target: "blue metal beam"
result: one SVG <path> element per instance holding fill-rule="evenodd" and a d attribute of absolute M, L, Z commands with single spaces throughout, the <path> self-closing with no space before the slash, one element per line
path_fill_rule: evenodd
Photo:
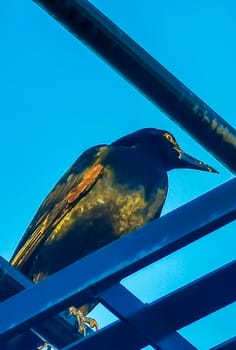
<path fill-rule="evenodd" d="M 25 332 L 20 335 L 11 336 L 11 339 L 3 344 L 0 344 L 0 349 L 14 350 L 24 348 L 30 348 L 35 349 L 42 344 L 42 338 L 57 348 L 61 348 L 70 343 L 81 338 L 74 325 L 69 323 L 69 318 L 65 319 L 65 315 L 56 315 L 36 325 L 35 328 Z M 1 302 L 18 293 L 24 289 L 28 288 L 34 285 L 32 281 L 31 281 L 11 265 L 4 259 L 0 256 L 0 300 Z M 63 334 L 63 337 L 60 335 Z"/>
<path fill-rule="evenodd" d="M 236 301 L 236 285 L 235 281 L 236 271 L 236 259 L 230 263 L 212 272 L 181 288 L 167 295 L 156 302 L 151 303 L 149 307 L 152 310 L 153 316 L 157 313 L 157 315 L 162 315 L 170 320 L 173 329 L 180 329 L 197 320 L 226 306 L 227 305 Z"/>
<path fill-rule="evenodd" d="M 211 350 L 235 350 L 236 348 L 236 336 L 232 338 L 210 349 Z"/>
<path fill-rule="evenodd" d="M 116 241 L 64 269 L 41 282 L 37 285 L 25 290 L 9 299 L 0 305 L 0 314 L 4 315 L 4 319 L 0 319 L 0 340 L 23 330 L 28 326 L 33 327 L 35 323 L 48 317 L 75 303 L 82 305 L 94 298 L 93 289 L 96 284 L 101 288 L 110 286 L 124 277 L 191 242 L 209 233 L 236 218 L 236 203 L 234 194 L 236 190 L 236 179 L 232 179 L 224 184 L 181 207 L 131 234 Z M 8 312 L 15 309 L 19 311 L 13 315 Z M 23 309 L 19 309 L 19 305 L 24 305 Z M 195 316 L 191 315 L 190 323 Z M 179 316 L 181 322 L 182 309 Z M 28 303 L 31 299 L 34 303 Z M 184 325 L 186 320 L 182 320 Z"/>
<path fill-rule="evenodd" d="M 226 224 L 236 218 L 236 204 L 233 197 L 236 187 L 235 179 L 163 217 L 157 221 L 83 259 L 35 286 L 9 265 L 5 267 L 6 277 L 4 287 L 0 286 L 0 301 L 7 289 L 11 297 L 0 306 L 0 314 L 5 316 L 0 319 L 0 329 L 1 349 L 19 348 L 23 342 L 25 348 L 39 345 L 37 333 L 49 336 L 48 340 L 60 347 L 79 337 L 72 327 L 60 317 L 52 315 L 75 302 L 82 304 L 93 299 L 101 302 L 121 319 L 92 336 L 75 342 L 63 350 L 88 349 L 101 347 L 105 349 L 118 349 L 123 348 L 136 349 L 149 344 L 159 350 L 179 349 L 192 350 L 196 348 L 174 331 L 236 300 L 236 286 L 234 282 L 236 271 L 236 261 L 148 305 L 144 304 L 117 282 L 122 278 L 135 271 Z M 44 6 L 69 29 L 104 58 L 149 98 L 163 109 L 230 169 L 236 173 L 235 153 L 236 149 L 236 133 L 234 129 L 173 76 L 123 32 L 86 0 L 34 0 Z M 212 350 L 232 350 L 236 348 L 236 339 L 234 338 L 216 346 Z M 27 289 L 14 296 L 15 291 Z M 3 271 L 0 258 L 0 273 Z M 58 332 L 63 329 L 63 338 Z M 109 266 L 106 265 L 109 256 Z M 210 300 L 205 296 L 210 294 Z M 35 301 L 29 304 L 28 300 Z"/>
<path fill-rule="evenodd" d="M 236 266 L 236 260 L 183 287 L 173 292 L 150 304 L 145 304 L 144 308 L 139 310 L 133 314 L 126 310 L 124 305 L 120 304 L 120 307 L 126 314 L 122 321 L 118 321 L 99 331 L 94 335 L 75 342 L 62 350 L 86 350 L 96 348 L 111 349 L 111 341 L 114 345 L 114 350 L 125 348 L 132 350 L 148 345 L 148 340 L 130 326 L 130 323 L 137 322 L 148 324 L 156 338 L 160 340 L 159 344 L 164 350 L 174 349 L 178 349 L 178 347 L 173 346 L 172 339 L 173 329 L 179 329 L 196 320 L 236 300 L 236 286 L 235 282 Z M 111 305 L 118 302 L 114 298 L 113 302 L 110 296 L 109 303 L 104 300 L 104 304 L 112 311 L 115 311 L 115 307 Z M 169 329 L 160 325 L 160 320 L 169 325 Z M 101 298 L 106 298 L 105 291 Z M 231 350 L 226 348 L 221 350 Z M 186 343 L 182 349 L 185 349 Z M 172 345 L 168 347 L 168 343 Z"/>
<path fill-rule="evenodd" d="M 124 349 L 135 350 L 140 349 L 148 345 L 145 338 L 144 338 L 131 328 L 124 322 L 120 321 L 116 321 L 110 325 L 103 328 L 97 331 L 96 334 L 82 339 L 73 343 L 60 350 L 91 350 L 89 349 L 118 350 Z"/>
<path fill-rule="evenodd" d="M 236 300 L 236 284 L 231 277 L 236 275 L 236 260 L 231 263 L 181 288 L 153 303 L 145 306 L 138 299 L 134 300 L 131 293 L 123 287 L 119 285 L 115 285 L 98 294 L 98 299 L 121 319 L 125 320 L 141 333 L 145 333 L 149 340 L 149 343 L 154 347 L 163 336 L 171 334 L 174 330 L 179 329 L 220 308 L 232 303 Z"/>
<path fill-rule="evenodd" d="M 236 130 L 223 119 L 198 97 L 179 81 L 149 54 L 89 2 L 85 0 L 33 0 L 42 6 L 55 18 L 59 21 L 70 31 L 91 48 L 117 70 L 147 97 L 153 102 L 163 109 L 167 114 L 184 128 L 199 142 L 217 158 L 233 171 L 236 172 L 236 164 L 235 160 L 236 148 Z"/>
<path fill-rule="evenodd" d="M 147 306 L 123 286 L 119 283 L 105 289 L 103 292 L 98 293 L 97 298 L 100 302 L 116 315 L 121 320 L 127 322 L 129 326 L 146 339 L 146 344 L 150 344 L 154 349 L 161 350 L 167 350 L 171 349 L 180 350 L 198 350 L 172 328 L 168 320 L 161 313 L 159 317 L 146 317 L 145 312 L 147 310 Z M 167 334 L 168 335 L 163 337 L 163 334 Z"/>

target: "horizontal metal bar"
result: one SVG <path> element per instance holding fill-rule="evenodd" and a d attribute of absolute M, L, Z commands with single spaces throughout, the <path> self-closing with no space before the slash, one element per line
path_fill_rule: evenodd
<path fill-rule="evenodd" d="M 147 340 L 135 331 L 128 326 L 124 321 L 116 321 L 110 325 L 103 328 L 97 331 L 95 335 L 89 336 L 70 344 L 62 349 L 60 350 L 83 350 L 98 349 L 100 348 L 104 350 L 117 350 L 124 349 L 135 350 L 140 349 L 148 345 Z"/>
<path fill-rule="evenodd" d="M 60 348 L 75 341 L 75 327 L 68 328 L 67 322 L 63 319 L 61 324 L 58 327 L 58 322 L 54 321 L 60 319 L 59 315 L 44 321 L 44 326 L 38 324 L 35 328 L 37 333 L 55 347 Z M 1 299 L 5 299 L 9 296 L 7 294 L 12 295 L 24 288 L 28 288 L 34 284 L 20 272 L 13 267 L 4 259 L 0 256 L 0 291 L 3 291 L 2 287 L 4 286 L 4 294 Z M 9 341 L 0 344 L 1 349 L 12 350 L 23 348 L 36 348 L 43 343 L 37 336 L 30 331 L 26 331 L 25 333 L 12 337 Z M 196 349 L 191 344 L 176 332 L 174 332 L 165 338 L 160 340 L 158 349 L 170 349 L 175 343 L 175 349 L 188 350 Z M 135 341 L 133 342 L 132 337 L 129 337 L 129 341 L 126 338 L 126 346 L 128 341 L 129 343 L 129 350 L 131 345 L 135 348 L 144 346 L 148 344 L 148 341 L 138 340 L 142 332 L 138 331 L 135 336 Z M 124 296 L 119 295 L 118 298 L 112 296 L 112 300 L 117 300 L 121 301 L 122 296 L 122 303 L 131 306 L 131 300 L 124 301 Z M 144 308 L 144 304 L 138 300 L 139 306 Z M 126 290 L 126 293 L 136 299 L 138 299 Z M 143 330 L 143 322 L 135 322 L 137 325 L 141 324 Z M 108 291 L 103 292 L 103 300 L 106 292 L 109 295 Z M 117 305 L 120 312 L 120 301 Z M 119 285 L 119 288 L 123 289 L 125 288 Z M 110 349 L 111 344 L 106 348 Z M 120 343 L 118 348 L 119 350 L 121 345 Z M 100 294 L 99 298 L 102 302 Z M 147 324 L 148 328 L 149 330 L 149 324 Z M 112 287 L 113 291 L 115 287 Z"/>
<path fill-rule="evenodd" d="M 172 349 L 181 350 L 191 350 L 198 349 L 189 342 L 182 336 L 177 332 L 172 332 L 162 339 L 161 339 L 158 341 L 159 345 L 162 350 L 168 350 Z"/>
<path fill-rule="evenodd" d="M 44 343 L 39 337 L 29 330 L 28 330 L 23 333 L 20 334 L 16 334 L 10 339 L 6 342 L 0 341 L 0 349 L 3 350 L 13 350 L 26 349 L 30 349 L 35 350 Z"/>
<path fill-rule="evenodd" d="M 3 258 L 0 255 L 0 302 L 1 302 L 22 290 L 26 288 L 28 288 L 33 285 L 33 283 L 19 271 L 16 269 Z"/>
<path fill-rule="evenodd" d="M 35 328 L 36 334 L 33 333 L 35 330 L 30 330 L 12 337 L 9 341 L 0 344 L 0 348 L 3 350 L 14 350 L 24 348 L 30 348 L 35 349 L 39 346 L 42 345 L 43 339 L 52 345 L 57 348 L 61 348 L 67 344 L 68 345 L 76 340 L 81 338 L 77 332 L 75 332 L 76 328 L 72 326 L 59 316 L 54 316 L 49 319 L 44 321 L 43 324 L 38 324 Z M 33 285 L 33 283 L 20 272 L 17 270 L 4 259 L 0 256 L 0 300 L 4 300 L 20 291 Z M 181 336 L 176 332 L 174 332 L 165 339 L 159 341 L 160 345 L 157 349 L 166 349 L 168 350 L 175 345 L 175 349 L 188 350 L 194 350 L 195 348 Z M 135 336 L 135 342 L 130 343 L 132 341 L 129 336 L 129 350 L 131 345 L 135 348 L 144 346 L 149 343 L 141 340 L 138 342 L 141 333 L 139 330 Z M 143 308 L 144 304 L 140 301 L 138 301 Z M 129 301 L 125 301 L 126 305 L 130 303 L 130 299 Z M 122 347 L 127 346 L 127 337 L 126 342 Z M 108 347 L 110 349 L 112 345 L 111 343 Z M 118 349 L 122 348 L 120 343 Z M 40 334 L 41 338 L 35 335 Z M 118 299 L 119 301 L 121 296 L 120 295 Z M 121 301 L 124 302 L 124 297 Z M 123 289 L 125 287 L 119 286 Z M 128 294 L 132 295 L 129 291 Z M 134 295 L 132 297 L 136 299 Z"/>
<path fill-rule="evenodd" d="M 168 321 L 163 316 L 149 319 L 147 317 L 143 317 L 146 307 L 147 306 L 123 286 L 120 284 L 116 284 L 106 289 L 102 292 L 99 292 L 97 297 L 99 301 L 119 318 L 125 322 L 138 333 L 148 340 L 145 344 L 150 344 L 154 349 L 161 350 L 167 350 L 171 349 L 180 350 L 195 350 L 197 349 L 173 329 L 171 327 Z M 165 337 L 160 336 L 160 334 L 165 334 Z M 134 318 L 133 315 L 137 315 Z"/>
<path fill-rule="evenodd" d="M 141 322 L 145 333 L 151 333 L 150 338 L 155 336 L 155 342 L 163 338 L 163 335 L 168 335 L 174 330 L 179 329 L 197 320 L 202 317 L 207 315 L 235 301 L 236 299 L 236 284 L 233 278 L 236 274 L 236 260 L 231 263 L 185 286 L 155 302 L 145 307 L 139 303 L 139 309 L 134 310 L 130 307 L 132 302 L 127 290 L 119 288 L 119 292 L 121 296 L 121 303 L 115 293 L 116 287 L 112 287 L 108 290 L 106 290 L 98 297 L 100 301 L 104 301 L 104 305 L 121 318 L 125 319 L 129 319 L 129 325 L 131 322 L 133 326 L 140 327 Z M 114 300 L 111 296 L 110 289 L 114 291 Z M 130 298 L 129 304 L 122 301 L 126 299 Z M 145 324 L 150 324 L 147 330 Z M 147 322 L 150 320 L 155 320 L 155 322 Z"/>
<path fill-rule="evenodd" d="M 188 323 L 203 317 L 234 301 L 236 297 L 236 286 L 235 281 L 236 265 L 236 260 L 206 275 L 150 304 L 145 304 L 144 309 L 141 309 L 133 314 L 129 312 L 128 321 L 118 321 L 101 330 L 91 337 L 85 338 L 70 345 L 62 350 L 85 350 L 103 346 L 103 349 L 111 349 L 111 340 L 117 350 L 125 347 L 126 342 L 130 346 L 126 347 L 132 350 L 148 345 L 148 341 L 127 324 L 130 322 L 140 322 L 141 318 L 143 323 L 149 323 L 150 327 L 153 327 L 153 332 L 156 324 L 155 336 L 161 340 L 160 344 L 168 344 L 168 339 L 171 335 L 171 329 L 179 329 L 183 327 Z M 159 328 L 159 324 L 160 318 L 169 324 L 169 331 L 166 327 L 166 335 L 163 327 Z M 167 347 L 164 349 L 179 349 L 175 347 Z M 124 309 L 124 305 L 121 303 L 120 307 Z"/>
<path fill-rule="evenodd" d="M 234 278 L 236 274 L 236 260 L 206 275 L 187 285 L 149 305 L 152 310 L 152 315 L 163 315 L 163 317 L 167 317 L 173 328 L 174 329 L 180 329 L 197 320 L 227 305 L 236 301 L 236 286 Z"/>
<path fill-rule="evenodd" d="M 153 102 L 163 109 L 169 116 L 179 124 L 220 161 L 232 171 L 236 173 L 236 164 L 235 160 L 236 152 L 236 130 L 215 112 L 198 97 L 178 80 L 150 55 L 90 3 L 85 0 L 33 0 L 43 7 L 69 30 L 110 64 L 146 96 Z"/>
<path fill-rule="evenodd" d="M 17 331 L 22 331 L 28 326 L 32 327 L 35 322 L 46 318 L 64 309 L 75 302 L 81 305 L 91 300 L 92 296 L 91 291 L 94 285 L 109 286 L 119 281 L 124 277 L 191 242 L 209 233 L 236 218 L 236 203 L 234 194 L 236 190 L 236 178 L 235 178 L 153 222 L 138 230 L 108 245 L 44 280 L 37 285 L 27 289 L 7 300 L 0 305 L 0 314 L 5 315 L 4 319 L 0 319 L 0 339 L 10 337 Z M 15 309 L 19 310 L 14 316 L 7 311 Z M 34 303 L 29 303 L 29 300 L 34 300 Z M 25 305 L 20 309 L 19 305 Z M 106 262 L 109 257 L 109 264 Z"/>
<path fill-rule="evenodd" d="M 41 323 L 37 324 L 35 328 L 20 335 L 18 334 L 12 335 L 10 340 L 0 344 L 0 349 L 14 350 L 24 348 L 30 348 L 35 349 L 42 344 L 42 338 L 52 345 L 57 348 L 61 348 L 64 346 L 81 338 L 75 326 L 69 323 L 69 320 L 62 316 L 56 315 L 47 320 L 45 320 Z M 16 269 L 4 259 L 0 256 L 0 300 L 1 302 L 16 294 L 22 290 L 30 287 L 34 285 L 29 279 Z"/>
<path fill-rule="evenodd" d="M 210 349 L 211 350 L 235 350 L 236 348 L 236 336 L 232 338 Z"/>

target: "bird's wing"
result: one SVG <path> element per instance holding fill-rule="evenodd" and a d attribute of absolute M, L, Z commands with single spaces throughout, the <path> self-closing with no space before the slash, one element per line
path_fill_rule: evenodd
<path fill-rule="evenodd" d="M 39 249 L 48 237 L 54 228 L 82 197 L 85 196 L 95 183 L 103 171 L 104 165 L 104 161 L 109 150 L 109 146 L 104 145 L 93 147 L 83 153 L 78 159 L 59 181 L 43 202 L 32 221 L 17 247 L 11 259 L 11 264 L 20 269 L 24 264 L 28 262 L 30 258 L 36 255 Z"/>

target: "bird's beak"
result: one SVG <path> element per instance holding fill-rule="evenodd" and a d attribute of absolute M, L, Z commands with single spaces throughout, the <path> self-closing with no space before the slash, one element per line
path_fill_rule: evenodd
<path fill-rule="evenodd" d="M 198 160 L 187 154 L 182 151 L 179 151 L 179 158 L 181 161 L 182 165 L 187 168 L 200 170 L 215 173 L 220 173 L 212 167 Z"/>

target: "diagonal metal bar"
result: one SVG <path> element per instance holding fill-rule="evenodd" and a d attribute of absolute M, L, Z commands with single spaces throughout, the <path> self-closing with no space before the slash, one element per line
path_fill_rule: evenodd
<path fill-rule="evenodd" d="M 210 349 L 211 350 L 235 350 L 236 348 L 236 336 L 232 338 Z"/>
<path fill-rule="evenodd" d="M 232 276 L 236 275 L 236 260 L 231 263 L 199 279 L 176 291 L 145 307 L 139 301 L 135 300 L 135 306 L 132 308 L 132 295 L 123 287 L 119 285 L 115 285 L 98 294 L 99 300 L 120 318 L 125 320 L 134 327 L 139 329 L 141 334 L 145 333 L 149 340 L 149 343 L 153 346 L 166 335 L 167 336 L 174 330 L 179 329 L 218 309 L 231 303 L 236 300 L 236 284 L 232 280 Z M 210 294 L 210 298 L 205 297 Z M 156 320 L 151 323 L 150 320 Z"/>
<path fill-rule="evenodd" d="M 178 80 L 150 55 L 90 3 L 86 0 L 33 0 L 43 7 L 69 30 L 110 64 L 139 90 L 147 97 L 165 111 L 170 117 L 178 123 L 200 143 L 219 160 L 232 171 L 236 173 L 236 164 L 235 160 L 236 150 L 236 130 L 198 97 Z"/>
<path fill-rule="evenodd" d="M 209 233 L 236 218 L 236 203 L 234 194 L 236 190 L 236 179 L 232 179 L 224 184 L 166 215 L 133 233 L 110 244 L 64 269 L 39 283 L 37 286 L 33 286 L 12 297 L 0 305 L 0 314 L 5 315 L 4 319 L 0 319 L 0 339 L 10 337 L 16 332 L 24 330 L 28 326 L 32 327 L 35 322 L 46 318 L 64 309 L 75 302 L 81 305 L 93 299 L 92 288 L 97 284 L 101 287 L 109 286 L 117 282 L 124 277 L 195 240 Z M 13 317 L 7 310 L 17 308 L 20 304 L 25 306 Z M 28 300 L 34 300 L 34 304 L 29 304 Z M 109 256 L 109 264 L 106 262 Z"/>
<path fill-rule="evenodd" d="M 104 349 L 111 349 L 111 340 L 115 350 L 126 348 L 133 350 L 148 345 L 148 341 L 127 324 L 134 321 L 140 322 L 140 316 L 145 323 L 152 319 L 151 327 L 155 327 L 156 321 L 158 321 L 155 333 L 155 338 L 161 340 L 159 344 L 167 345 L 171 343 L 171 334 L 173 329 L 180 329 L 188 324 L 213 312 L 236 300 L 236 286 L 235 282 L 236 266 L 236 260 L 206 275 L 150 304 L 146 304 L 144 309 L 129 314 L 127 320 L 118 321 L 103 329 L 94 335 L 75 342 L 62 350 L 85 350 L 100 346 Z M 169 329 L 164 327 L 159 328 L 159 320 L 169 323 Z M 167 346 L 162 349 L 179 349 L 174 346 Z M 112 311 L 111 302 L 109 305 L 105 303 Z M 231 348 L 223 348 L 221 350 L 231 350 Z M 209 298 L 205 297 L 209 294 Z M 124 346 L 128 343 L 128 347 Z"/>
<path fill-rule="evenodd" d="M 146 343 L 151 345 L 154 349 L 161 350 L 167 350 L 171 349 L 180 350 L 195 350 L 197 349 L 173 329 L 173 331 L 167 319 L 162 315 L 158 318 L 152 319 L 154 318 L 145 317 L 146 305 L 142 302 L 122 285 L 120 284 L 115 284 L 109 288 L 106 288 L 103 292 L 99 292 L 97 297 L 99 301 L 117 316 L 117 317 L 125 322 L 139 334 L 147 339 Z M 165 338 L 160 338 L 160 334 L 167 334 Z"/>
<path fill-rule="evenodd" d="M 161 350 L 157 343 L 155 339 L 155 330 L 149 328 L 141 318 L 133 320 L 132 315 L 136 313 L 140 313 L 144 310 L 145 306 L 140 300 L 131 293 L 124 287 L 118 283 L 119 284 L 115 284 L 109 288 L 107 288 L 102 292 L 98 292 L 97 298 L 101 303 L 111 311 L 120 319 L 126 321 L 130 328 L 133 328 L 134 330 L 145 338 L 147 343 L 151 345 L 154 349 Z M 165 332 L 170 329 L 166 325 L 158 320 L 155 320 L 157 324 L 157 328 L 159 328 Z"/>
<path fill-rule="evenodd" d="M 168 350 L 172 349 L 181 350 L 193 350 L 197 348 L 192 344 L 189 342 L 182 336 L 177 332 L 172 332 L 162 339 L 159 340 L 159 343 L 161 350 Z"/>
<path fill-rule="evenodd" d="M 128 326 L 126 322 L 120 321 L 116 321 L 110 325 L 103 328 L 97 331 L 96 334 L 82 339 L 80 341 L 76 341 L 60 350 L 83 350 L 98 349 L 100 348 L 104 350 L 117 350 L 124 349 L 135 350 L 140 349 L 148 345 L 147 340 L 135 331 Z"/>
<path fill-rule="evenodd" d="M 46 340 L 50 344 L 57 348 L 61 348 L 67 344 L 73 343 L 77 339 L 81 338 L 77 332 L 75 332 L 75 327 L 68 324 L 68 322 L 59 316 L 54 316 L 49 319 L 36 325 L 35 328 L 13 337 L 8 341 L 0 344 L 1 345 L 1 349 L 12 350 L 23 348 L 36 348 L 42 344 L 42 339 Z M 13 267 L 4 259 L 0 256 L 0 300 L 4 300 L 20 291 L 33 285 L 33 283 L 20 272 Z M 175 347 L 176 350 L 192 350 L 197 349 L 175 331 L 163 339 L 159 340 L 157 346 L 151 342 L 150 343 L 155 348 L 162 350 L 169 349 Z M 129 349 L 140 347 L 147 345 L 150 341 L 139 339 L 145 328 L 150 332 L 149 322 L 143 328 L 143 323 L 141 319 L 140 322 L 135 322 L 135 325 L 142 325 L 141 330 L 133 331 L 135 342 L 130 335 L 131 331 L 130 329 L 124 331 L 125 334 L 129 333 L 129 341 L 127 341 L 127 335 L 124 339 L 125 343 L 122 345 L 116 342 L 118 349 L 123 348 L 129 343 Z M 120 305 L 129 305 L 129 312 L 131 312 L 130 307 L 133 300 L 137 302 L 138 309 L 144 308 L 144 304 L 122 286 L 118 284 L 118 289 L 125 290 L 130 298 L 129 300 L 124 300 L 125 295 L 118 295 L 115 300 L 118 300 L 117 307 L 120 312 Z M 110 289 L 102 293 L 102 299 L 100 293 L 99 299 L 102 303 L 106 298 L 106 307 L 108 302 L 107 297 L 104 299 L 105 294 L 111 295 Z M 159 331 L 162 327 L 163 319 L 160 325 L 156 323 L 155 324 Z M 111 288 L 113 293 L 117 286 L 117 285 Z M 132 310 L 132 313 L 137 312 L 137 308 Z M 111 348 L 112 344 L 109 344 L 107 348 Z M 114 293 L 117 296 L 119 290 Z M 113 308 L 113 312 L 117 314 Z M 112 300 L 115 298 L 112 295 Z"/>
<path fill-rule="evenodd" d="M 72 325 L 62 316 L 56 315 L 40 323 L 33 329 L 19 335 L 17 334 L 11 337 L 10 341 L 0 344 L 0 349 L 14 350 L 24 348 L 36 348 L 42 344 L 42 339 L 46 340 L 49 343 L 57 348 L 60 348 L 76 340 L 81 338 L 74 325 Z M 0 300 L 1 302 L 16 294 L 21 291 L 34 285 L 32 282 L 19 271 L 12 266 L 4 259 L 0 256 Z"/>
<path fill-rule="evenodd" d="M 236 301 L 236 286 L 235 282 L 236 268 L 236 260 L 208 274 L 185 286 L 171 293 L 157 301 L 149 305 L 153 312 L 153 316 L 161 314 L 171 322 L 173 329 L 180 329 L 197 320 L 223 307 Z"/>

